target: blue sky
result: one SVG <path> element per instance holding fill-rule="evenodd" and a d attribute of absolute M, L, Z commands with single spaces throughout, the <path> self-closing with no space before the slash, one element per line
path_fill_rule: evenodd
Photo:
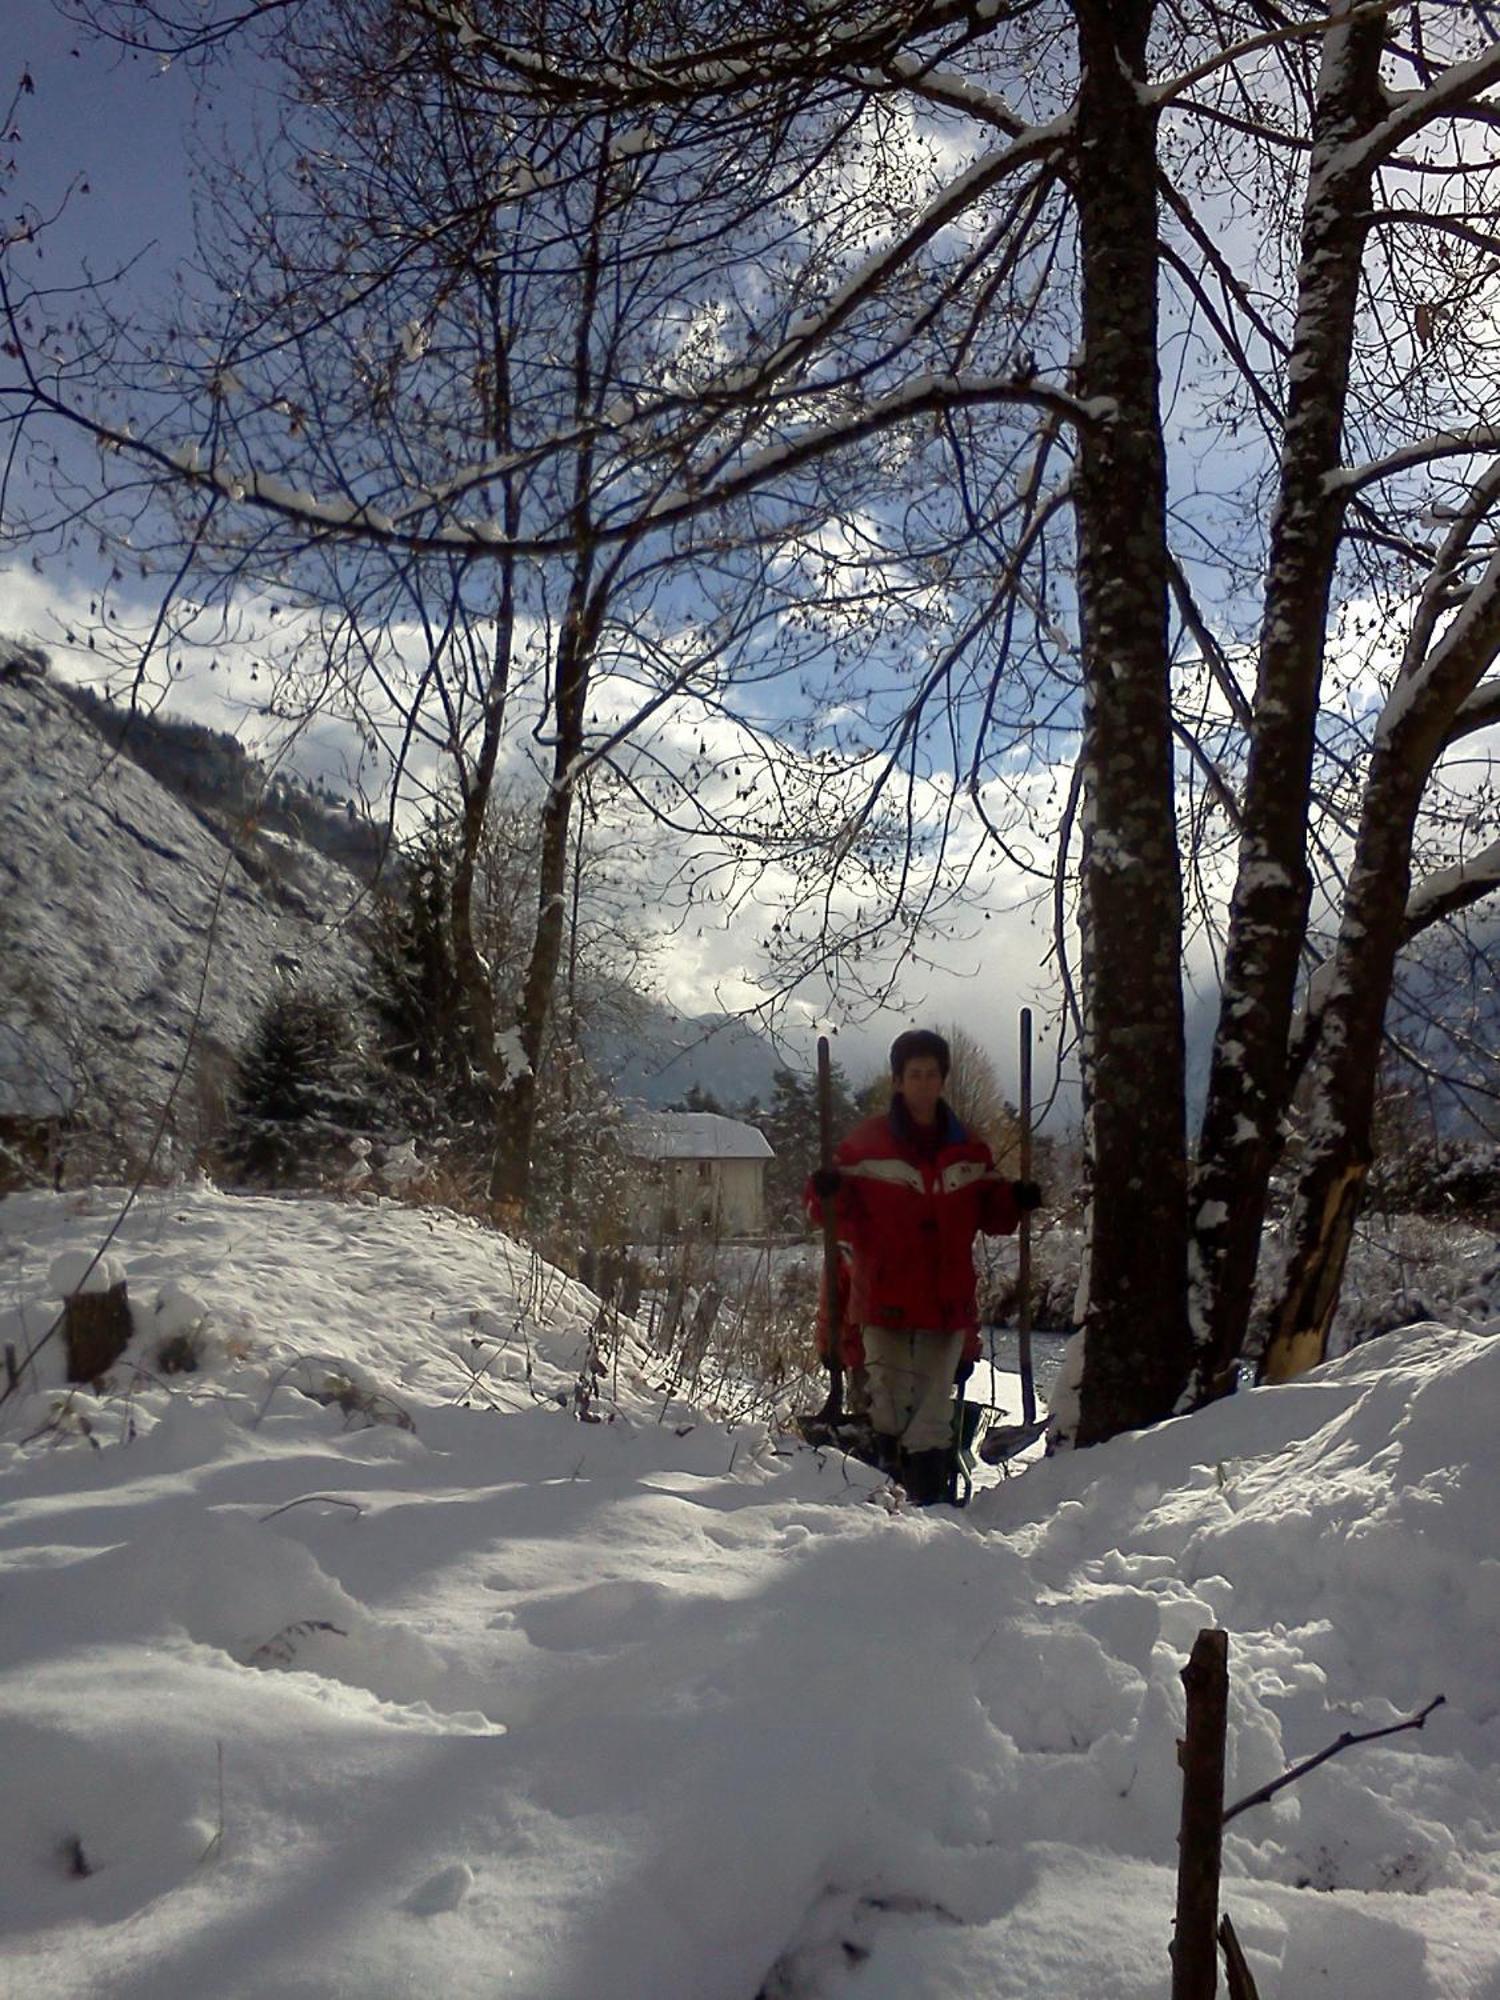
<path fill-rule="evenodd" d="M 8 50 L 5 102 L 25 74 L 33 86 L 18 104 L 13 180 L 5 191 L 8 215 L 51 220 L 36 251 L 21 250 L 23 274 L 42 286 L 67 285 L 87 272 L 99 279 L 130 263 L 130 289 L 159 303 L 169 284 L 173 264 L 191 247 L 192 225 L 187 137 L 198 104 L 210 133 L 219 119 L 245 124 L 254 111 L 252 71 L 221 62 L 207 81 L 181 65 L 165 67 L 152 58 L 120 54 L 63 18 L 51 0 L 7 0 Z M 1011 1019 L 1015 1002 L 1034 997 L 1035 965 L 1046 943 L 1024 918 L 1007 922 L 939 953 L 963 969 L 957 978 L 938 975 L 908 997 L 924 1019 L 958 1020 L 993 1046 L 1005 1072 L 1013 1071 Z M 18 573 L 0 581 L 0 616 L 8 628 L 35 629 L 26 613 L 39 591 L 39 579 Z M 224 727 L 236 725 L 221 711 L 218 687 L 178 689 L 173 703 Z M 692 986 L 709 985 L 721 954 L 739 955 L 732 940 L 690 954 Z M 299 759 L 338 778 L 339 745 L 304 743 Z M 903 1012 L 882 1018 L 868 1040 L 877 1050 L 909 1019 Z M 861 1045 L 851 1059 L 859 1069 L 868 1051 Z"/>
<path fill-rule="evenodd" d="M 159 246 L 148 261 L 160 268 L 187 238 L 191 216 L 183 158 L 183 136 L 195 83 L 182 68 L 163 69 L 148 58 L 119 55 L 62 18 L 50 0 L 8 0 L 9 57 L 5 79 L 6 100 L 24 73 L 34 86 L 18 105 L 19 144 L 12 149 L 17 171 L 6 206 L 10 214 L 52 214 L 67 196 L 67 209 L 45 239 L 45 264 L 57 279 L 86 260 L 99 274 L 153 244 Z"/>

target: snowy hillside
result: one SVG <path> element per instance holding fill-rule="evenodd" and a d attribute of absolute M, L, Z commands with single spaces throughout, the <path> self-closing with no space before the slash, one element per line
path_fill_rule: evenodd
<path fill-rule="evenodd" d="M 111 751 L 83 715 L 43 679 L 0 679 L 0 968 L 0 1116 L 43 1117 L 69 1109 L 93 1127 L 139 1137 L 172 1087 L 201 998 L 197 1073 L 207 1086 L 241 1044 L 278 977 L 347 981 L 353 961 L 344 926 L 361 892 L 353 877 L 292 841 L 262 833 L 253 858 L 237 855 L 192 812 L 125 756 Z M 190 1091 L 179 1102 L 179 1123 L 191 1120 Z"/>
<path fill-rule="evenodd" d="M 88 709 L 45 678 L 37 651 L 0 642 L 0 976 L 0 1118 L 38 1119 L 73 1111 L 86 1126 L 127 1142 L 126 1150 L 106 1155 L 112 1168 L 139 1144 L 176 1077 L 202 993 L 192 1081 L 177 1096 L 173 1126 L 191 1153 L 203 1095 L 211 1101 L 277 981 L 294 979 L 349 990 L 363 959 L 349 920 L 365 906 L 364 883 L 310 844 L 272 826 L 291 823 L 283 788 L 269 792 L 265 814 L 249 835 L 225 805 L 195 811 L 193 772 L 174 733 L 163 725 L 151 739 L 152 763 L 174 776 L 174 791 L 100 735 L 121 730 L 120 710 Z M 621 985 L 585 1031 L 590 1058 L 617 1096 L 660 1106 L 680 1101 L 696 1084 L 729 1105 L 770 1094 L 778 1052 L 740 1022 L 712 1016 L 688 1017 Z M 240 799 L 249 767 L 219 758 L 195 789 L 205 800 L 217 789 Z M 232 850 L 216 828 L 237 826 Z"/>
<path fill-rule="evenodd" d="M 1348 1730 L 1390 1722 L 1444 1693 L 1426 1729 L 1351 1749 L 1230 1828 L 1224 1894 L 1266 2000 L 1495 2000 L 1500 1993 L 1500 1451 L 1500 1341 L 1427 1324 L 1391 1334 L 1293 1387 L 1250 1392 L 1206 1414 L 1032 1469 L 983 1491 L 968 1511 L 909 1515 L 865 1468 L 665 1402 L 638 1346 L 597 1346 L 592 1298 L 501 1239 L 435 1214 L 377 1205 L 233 1199 L 205 1190 L 151 1196 L 110 1243 L 145 1324 L 111 1394 L 61 1397 L 29 1377 L 0 1413 L 0 1993 L 63 2000 L 392 2000 L 409 1994 L 615 2000 L 1166 2000 L 1173 1894 L 1183 1662 L 1196 1630 L 1217 1620 L 1231 1632 L 1231 1801 Z M 50 1323 L 56 1259 L 99 1246 L 114 1211 L 103 1194 L 0 1202 L 0 1338 L 20 1348 Z M 162 1378 L 162 1341 L 189 1334 L 205 1366 Z"/>

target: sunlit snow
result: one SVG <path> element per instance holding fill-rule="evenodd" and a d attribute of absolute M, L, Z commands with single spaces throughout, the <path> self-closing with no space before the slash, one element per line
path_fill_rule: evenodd
<path fill-rule="evenodd" d="M 1227 1834 L 1224 1895 L 1265 2000 L 1491 2000 L 1500 1989 L 1498 1342 L 1431 1324 L 1384 1336 L 1298 1386 L 1247 1393 L 1202 1415 L 1023 1471 L 980 1491 L 970 1509 L 911 1514 L 870 1470 L 761 1426 L 729 1427 L 670 1398 L 634 1331 L 601 1329 L 593 1297 L 506 1240 L 435 1213 L 385 1204 L 231 1198 L 205 1188 L 153 1194 L 130 1213 L 108 1250 L 127 1277 L 140 1331 L 108 1394 L 61 1396 L 56 1339 L 0 1412 L 0 1991 L 117 1999 L 518 1994 L 530 2000 L 930 2000 L 960 1994 L 1166 2000 L 1173 1905 L 1182 1665 L 1197 1630 L 1218 1621 L 1231 1633 L 1231 1800 L 1338 1737 L 1447 1696 L 1424 1730 L 1355 1748 L 1240 1820 Z M 59 1258 L 97 1248 L 117 1211 L 105 1192 L 0 1202 L 0 1338 L 22 1354 L 51 1324 Z M 187 1376 L 160 1373 L 163 1335 L 192 1338 L 205 1364 Z"/>

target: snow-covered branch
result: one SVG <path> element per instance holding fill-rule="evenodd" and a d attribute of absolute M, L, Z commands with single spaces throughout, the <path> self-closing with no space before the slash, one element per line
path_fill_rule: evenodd
<path fill-rule="evenodd" d="M 1496 840 L 1476 854 L 1432 873 L 1412 889 L 1406 905 L 1404 935 L 1407 941 L 1443 918 L 1471 906 L 1500 888 L 1500 840 Z"/>
<path fill-rule="evenodd" d="M 805 84 L 810 75 L 884 64 L 901 50 L 913 33 L 910 12 L 900 8 L 859 11 L 842 20 L 819 8 L 794 17 L 804 26 L 801 34 L 754 32 L 711 46 L 657 50 L 646 59 L 624 48 L 600 45 L 580 50 L 569 68 L 515 41 L 483 30 L 463 0 L 407 0 L 409 13 L 454 36 L 463 50 L 478 54 L 520 86 L 552 102 L 604 108 L 675 104 Z M 1014 11 L 1001 0 L 942 0 L 922 13 L 921 32 L 929 35 L 956 28 L 981 35 Z"/>
<path fill-rule="evenodd" d="M 1385 120 L 1344 147 L 1334 165 L 1335 171 L 1368 170 L 1390 157 L 1402 143 L 1427 126 L 1470 109 L 1494 114 L 1496 107 L 1478 104 L 1483 92 L 1500 84 L 1500 42 L 1476 58 L 1450 66 L 1426 89 L 1392 95 L 1390 114 Z"/>
<path fill-rule="evenodd" d="M 1484 682 L 1460 705 L 1446 740 L 1447 746 L 1500 722 L 1500 681 Z"/>
<path fill-rule="evenodd" d="M 1352 493 L 1440 459 L 1500 450 L 1500 425 L 1484 424 L 1461 430 L 1439 432 L 1410 442 L 1379 459 L 1360 466 L 1340 468 L 1325 475 L 1324 486 L 1328 493 Z"/>
<path fill-rule="evenodd" d="M 852 74 L 851 81 L 873 93 L 887 89 L 893 84 L 927 101 L 968 114 L 977 121 L 1017 138 L 1027 130 L 1027 124 L 1001 96 L 954 69 L 927 66 L 920 58 L 898 55 L 887 62 L 880 71 L 865 70 Z"/>
<path fill-rule="evenodd" d="M 1330 20 L 1317 17 L 1303 22 L 1281 21 L 1276 27 L 1221 48 L 1197 64 L 1166 81 L 1152 86 L 1143 93 L 1147 101 L 1161 107 L 1181 101 L 1195 86 L 1215 76 L 1236 71 L 1249 58 L 1273 47 L 1319 38 L 1329 32 Z M 1375 0 L 1374 4 L 1352 8 L 1338 19 L 1340 29 L 1383 18 L 1390 12 L 1389 0 Z M 1287 135 L 1268 126 L 1267 135 L 1285 141 Z M 1192 110 L 1205 108 L 1191 104 Z"/>
<path fill-rule="evenodd" d="M 50 395 L 37 400 L 56 417 L 91 435 L 101 449 L 155 469 L 169 479 L 304 528 L 313 540 L 333 535 L 418 552 L 451 552 L 533 558 L 567 555 L 578 545 L 576 532 L 566 529 L 512 535 L 498 518 L 473 518 L 448 522 L 427 530 L 404 525 L 433 502 L 426 490 L 405 505 L 380 507 L 346 496 L 326 500 L 272 472 L 204 457 L 194 443 L 168 448 L 106 423 Z M 682 482 L 591 526 L 589 540 L 601 548 L 635 539 L 645 520 L 656 530 L 689 522 L 880 431 L 921 416 L 968 407 L 1018 405 L 1043 410 L 1077 427 L 1107 422 L 1113 410 L 1107 399 L 1084 400 L 1026 376 L 973 377 L 925 374 L 835 420 L 811 425 L 744 458 L 712 483 Z M 450 498 L 483 482 L 488 470 L 478 467 L 472 479 L 456 478 L 444 489 Z"/>

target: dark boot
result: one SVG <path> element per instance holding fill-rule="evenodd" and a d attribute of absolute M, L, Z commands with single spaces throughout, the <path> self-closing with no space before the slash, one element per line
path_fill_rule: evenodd
<path fill-rule="evenodd" d="M 855 1454 L 889 1478 L 898 1478 L 901 1455 L 898 1438 L 872 1429 L 868 1433 L 866 1447 Z"/>
<path fill-rule="evenodd" d="M 903 1454 L 901 1478 L 909 1504 L 915 1507 L 924 1507 L 948 1501 L 950 1495 L 951 1453 L 946 1447 Z"/>

